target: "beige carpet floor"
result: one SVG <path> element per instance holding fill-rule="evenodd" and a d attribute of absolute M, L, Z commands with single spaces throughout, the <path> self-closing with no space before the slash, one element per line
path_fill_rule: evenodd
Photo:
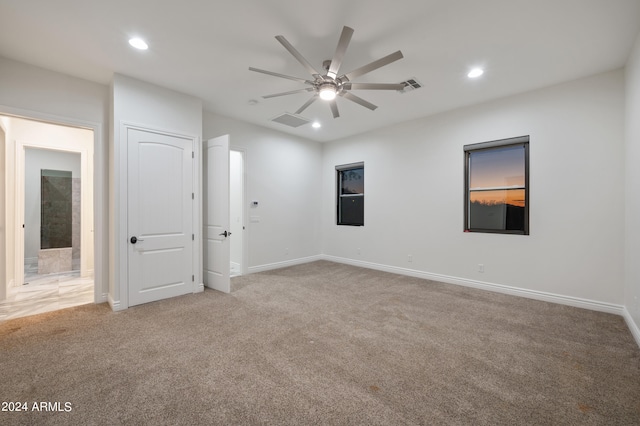
<path fill-rule="evenodd" d="M 233 292 L 227 295 L 212 291 L 155 302 L 113 314 L 107 305 L 87 305 L 0 323 L 0 401 L 27 403 L 28 412 L 0 412 L 0 425 L 63 425 L 122 424 L 141 425 L 316 425 L 640 425 L 640 351 L 621 317 L 612 315 L 321 261 L 232 279 Z M 50 411 L 33 411 L 42 401 Z"/>

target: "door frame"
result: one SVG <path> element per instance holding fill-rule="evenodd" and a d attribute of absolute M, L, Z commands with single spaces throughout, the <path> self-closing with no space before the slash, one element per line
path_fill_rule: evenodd
<path fill-rule="evenodd" d="M 64 126 L 89 129 L 93 131 L 93 179 L 93 208 L 94 236 L 93 240 L 94 260 L 94 303 L 102 303 L 108 300 L 108 290 L 105 285 L 108 281 L 103 278 L 108 264 L 103 258 L 107 251 L 103 245 L 97 242 L 105 241 L 104 227 L 106 222 L 104 198 L 107 193 L 106 189 L 105 168 L 102 161 L 107 155 L 103 141 L 103 127 L 101 123 L 36 111 L 12 107 L 0 103 L 0 115 Z M 13 218 L 15 223 L 11 224 L 17 232 L 17 218 Z M 6 156 L 13 158 L 15 156 Z M 7 286 L 11 283 L 7 282 Z"/>
<path fill-rule="evenodd" d="M 116 193 L 113 197 L 115 222 L 112 233 L 117 239 L 117 243 L 114 242 L 114 264 L 113 273 L 117 283 L 117 295 L 113 297 L 114 293 L 109 293 L 109 300 L 112 310 L 117 311 L 124 310 L 129 307 L 128 292 L 129 288 L 128 275 L 128 247 L 129 243 L 128 226 L 128 129 L 157 133 L 191 140 L 193 156 L 192 185 L 194 197 L 192 213 L 192 221 L 194 238 L 192 242 L 192 269 L 194 277 L 193 288 L 194 293 L 205 291 L 202 276 L 202 252 L 200 248 L 202 243 L 202 216 L 200 212 L 202 208 L 201 146 L 199 136 L 182 132 L 178 130 L 162 129 L 156 127 L 129 121 L 120 121 L 119 126 L 119 142 L 118 147 L 114 146 L 113 165 L 114 175 L 117 174 L 117 182 L 115 176 L 110 179 Z"/>

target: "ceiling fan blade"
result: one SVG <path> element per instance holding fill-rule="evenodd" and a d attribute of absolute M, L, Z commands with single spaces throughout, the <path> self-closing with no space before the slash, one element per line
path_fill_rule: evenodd
<path fill-rule="evenodd" d="M 346 90 L 403 90 L 406 84 L 400 83 L 396 84 L 374 83 L 344 83 L 342 87 Z"/>
<path fill-rule="evenodd" d="M 250 66 L 248 70 L 261 73 L 277 77 L 279 77 L 287 79 L 304 83 L 308 84 L 312 84 L 314 83 L 309 80 L 305 80 L 305 79 L 292 76 L 290 76 L 278 73 L 260 69 L 251 67 Z"/>
<path fill-rule="evenodd" d="M 344 26 L 335 52 L 330 64 L 327 75 L 332 78 L 335 79 L 337 76 L 338 71 L 341 65 L 346 51 L 349 44 L 354 31 L 351 27 Z"/>
<path fill-rule="evenodd" d="M 334 120 L 335 118 L 339 118 L 340 117 L 336 101 L 334 100 L 329 101 L 329 103 Z"/>
<path fill-rule="evenodd" d="M 309 73 L 315 77 L 321 75 L 300 53 L 282 36 L 280 35 L 275 37 L 304 67 Z"/>
<path fill-rule="evenodd" d="M 403 58 L 403 53 L 399 50 L 395 52 L 382 58 L 372 62 L 364 66 L 350 72 L 340 77 L 342 79 L 351 80 L 381 67 L 389 64 Z"/>
<path fill-rule="evenodd" d="M 341 95 L 345 98 L 354 102 L 371 110 L 376 110 L 377 106 L 349 92 L 342 92 Z"/>
<path fill-rule="evenodd" d="M 315 89 L 312 87 L 309 88 L 301 89 L 285 92 L 278 93 L 270 95 L 263 96 L 261 97 L 265 99 L 282 96 L 299 93 L 308 92 L 312 91 Z"/>
<path fill-rule="evenodd" d="M 296 111 L 295 114 L 300 114 L 308 107 L 317 100 L 318 97 L 317 94 L 311 98 Z"/>

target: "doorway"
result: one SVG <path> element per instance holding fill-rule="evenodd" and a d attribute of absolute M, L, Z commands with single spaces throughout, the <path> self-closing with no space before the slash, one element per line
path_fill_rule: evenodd
<path fill-rule="evenodd" d="M 230 197 L 230 229 L 231 233 L 230 242 L 230 277 L 242 275 L 244 270 L 244 232 L 245 228 L 244 221 L 244 208 L 245 204 L 244 193 L 244 166 L 244 151 L 231 148 L 230 153 L 229 171 L 230 175 L 229 185 Z"/>
<path fill-rule="evenodd" d="M 4 264 L 5 286 L 5 299 L 0 306 L 0 319 L 9 319 L 95 302 L 94 257 L 93 166 L 94 130 L 66 126 L 10 116 L 1 116 L 5 135 L 5 157 L 3 177 L 6 181 L 5 206 Z"/>

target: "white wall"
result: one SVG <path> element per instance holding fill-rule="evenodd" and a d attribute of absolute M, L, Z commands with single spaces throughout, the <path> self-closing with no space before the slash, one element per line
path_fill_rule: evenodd
<path fill-rule="evenodd" d="M 25 223 L 24 233 L 25 237 L 24 254 L 25 258 L 35 258 L 36 263 L 41 244 L 41 169 L 70 171 L 72 174 L 72 178 L 80 178 L 80 154 L 74 153 L 27 148 L 25 154 Z"/>
<path fill-rule="evenodd" d="M 640 229 L 637 224 L 640 217 L 640 162 L 640 33 L 637 38 L 626 67 L 626 143 L 625 147 L 626 169 L 625 180 L 626 184 L 625 251 L 625 288 L 624 305 L 627 311 L 629 321 L 637 342 L 640 346 Z"/>
<path fill-rule="evenodd" d="M 624 76 L 621 70 L 414 121 L 326 144 L 323 159 L 323 253 L 350 262 L 367 262 L 373 267 L 388 266 L 436 274 L 441 278 L 471 284 L 483 282 L 556 295 L 596 301 L 599 309 L 614 310 L 623 303 L 624 162 L 623 157 Z M 463 145 L 530 134 L 530 236 L 463 233 L 463 184 L 464 166 Z M 365 162 L 365 227 L 335 226 L 335 165 L 359 161 Z M 478 272 L 478 264 L 484 264 L 484 273 Z M 413 262 L 408 262 L 408 255 L 413 255 Z"/>
<path fill-rule="evenodd" d="M 128 308 L 127 293 L 127 244 L 128 238 L 126 226 L 127 204 L 127 183 L 125 178 L 127 166 L 127 140 L 120 137 L 124 124 L 129 124 L 196 138 L 194 176 L 200 176 L 200 145 L 202 130 L 202 102 L 197 98 L 115 73 L 111 87 L 111 108 L 110 149 L 109 153 L 110 163 L 110 203 L 112 207 L 110 221 L 113 231 L 111 235 L 112 261 L 113 277 L 109 284 L 109 302 L 114 310 Z M 199 243 L 201 236 L 197 233 L 193 254 L 198 266 L 194 268 L 196 283 L 202 283 L 202 251 Z M 196 182 L 194 189 L 197 196 L 195 207 L 196 222 L 194 228 L 201 229 L 200 198 L 200 183 Z"/>
<path fill-rule="evenodd" d="M 244 206 L 248 222 L 246 226 L 248 250 L 248 265 L 251 272 L 303 261 L 320 254 L 321 228 L 320 210 L 321 170 L 322 147 L 320 143 L 205 112 L 204 116 L 204 140 L 229 133 L 231 146 L 245 150 L 246 196 L 248 205 L 254 200 L 259 202 L 258 207 Z"/>
<path fill-rule="evenodd" d="M 109 99 L 107 86 L 102 85 L 0 57 L 0 114 L 14 115 L 63 124 L 90 128 L 95 131 L 94 138 L 95 149 L 94 166 L 95 175 L 94 186 L 94 202 L 96 217 L 94 237 L 98 243 L 96 249 L 95 280 L 99 296 L 97 301 L 103 301 L 106 296 L 108 280 L 108 251 L 106 243 L 109 232 L 106 216 L 107 204 L 107 155 Z M 15 150 L 7 145 L 6 178 L 8 200 L 13 198 L 13 182 Z M 13 262 L 8 261 L 7 272 L 11 272 Z M 7 221 L 12 221 L 13 217 L 7 217 Z M 7 134 L 7 142 L 11 138 Z"/>

